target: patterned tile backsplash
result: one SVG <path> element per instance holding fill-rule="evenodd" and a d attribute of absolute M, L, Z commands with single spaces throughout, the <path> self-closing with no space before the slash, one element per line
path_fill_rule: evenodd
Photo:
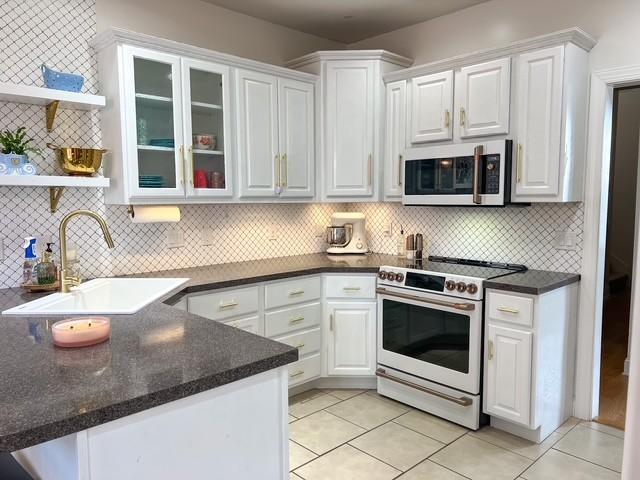
<path fill-rule="evenodd" d="M 56 243 L 58 223 L 67 212 L 80 208 L 89 208 L 103 215 L 109 224 L 117 247 L 111 251 L 106 248 L 96 224 L 88 219 L 76 219 L 71 226 L 69 242 L 78 246 L 85 276 L 113 275 L 318 252 L 324 249 L 323 227 L 329 222 L 331 213 L 342 210 L 363 211 L 367 216 L 371 250 L 383 253 L 395 253 L 396 237 L 385 237 L 384 232 L 389 223 L 404 226 L 406 233 L 422 232 L 429 241 L 429 253 L 524 263 L 533 268 L 579 271 L 581 260 L 583 213 L 582 205 L 539 205 L 526 208 L 482 209 L 403 207 L 397 204 L 217 205 L 194 205 L 182 207 L 182 222 L 173 225 L 159 224 L 135 225 L 130 222 L 124 207 L 105 206 L 101 189 L 66 189 L 58 213 L 49 214 L 49 191 L 43 188 L 0 188 L 0 237 L 3 247 L 0 268 L 0 288 L 18 286 L 22 275 L 22 239 L 28 235 L 39 235 L 42 244 L 50 239 Z M 86 77 L 84 92 L 94 93 L 98 91 L 96 58 L 87 42 L 96 34 L 95 0 L 5 0 L 0 3 L 0 16 L 5 24 L 20 26 L 12 30 L 4 29 L 0 39 L 0 81 L 43 86 L 39 66 L 44 63 L 55 69 L 80 73 Z M 46 133 L 43 108 L 0 102 L 0 129 L 26 127 L 44 155 L 32 158 L 41 173 L 58 174 L 52 151 L 46 149 L 46 142 L 82 146 L 102 146 L 98 112 L 60 111 L 53 133 Z M 578 251 L 561 251 L 550 246 L 556 230 L 568 229 L 577 236 Z M 167 248 L 167 232 L 176 227 L 184 234 L 184 248 Z"/>

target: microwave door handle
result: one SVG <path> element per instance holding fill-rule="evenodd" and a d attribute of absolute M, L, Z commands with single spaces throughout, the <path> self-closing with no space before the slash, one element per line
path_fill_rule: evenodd
<path fill-rule="evenodd" d="M 484 147 L 481 145 L 479 145 L 474 148 L 474 161 L 473 184 L 473 203 L 479 205 L 482 203 L 480 192 L 480 178 L 481 162 L 484 151 Z"/>

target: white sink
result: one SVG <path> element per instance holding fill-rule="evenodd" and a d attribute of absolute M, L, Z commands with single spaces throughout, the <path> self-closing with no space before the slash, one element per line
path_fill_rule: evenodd
<path fill-rule="evenodd" d="M 105 278 L 92 280 L 73 288 L 70 293 L 55 293 L 31 302 L 26 303 L 2 312 L 3 314 L 14 315 L 59 314 L 133 314 L 153 302 L 177 289 L 190 279 L 184 278 Z"/>

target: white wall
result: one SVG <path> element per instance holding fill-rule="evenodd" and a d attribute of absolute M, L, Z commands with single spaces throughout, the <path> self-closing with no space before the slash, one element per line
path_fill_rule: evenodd
<path fill-rule="evenodd" d="M 352 44 L 348 48 L 383 48 L 415 59 L 416 65 L 456 55 L 492 47 L 574 26 L 580 27 L 598 39 L 598 45 L 592 50 L 591 63 L 595 70 L 619 65 L 640 64 L 640 0 L 493 0 L 454 13 Z"/>
<path fill-rule="evenodd" d="M 269 63 L 281 65 L 287 60 L 321 49 L 344 49 L 343 44 L 304 33 L 235 12 L 197 0 L 97 0 L 97 16 L 98 32 L 113 26 L 194 45 Z"/>
<path fill-rule="evenodd" d="M 610 199 L 609 208 L 609 220 L 607 244 L 607 253 L 615 271 L 631 274 L 633 263 L 635 208 L 636 198 L 636 184 L 638 164 L 638 147 L 640 127 L 640 88 L 619 90 L 618 95 L 618 107 L 616 117 L 616 126 L 614 142 L 613 175 L 613 188 Z"/>

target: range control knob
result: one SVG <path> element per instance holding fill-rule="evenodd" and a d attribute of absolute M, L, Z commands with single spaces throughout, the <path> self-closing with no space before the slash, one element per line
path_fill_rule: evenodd
<path fill-rule="evenodd" d="M 467 285 L 463 282 L 460 282 L 456 283 L 456 290 L 461 293 L 465 292 L 467 287 Z"/>
<path fill-rule="evenodd" d="M 478 286 L 472 283 L 469 283 L 466 288 L 466 290 L 468 293 L 473 295 L 477 293 L 478 289 Z"/>
<path fill-rule="evenodd" d="M 446 289 L 451 291 L 455 289 L 456 287 L 456 282 L 451 280 L 447 280 L 445 284 Z"/>
<path fill-rule="evenodd" d="M 385 280 L 387 277 L 387 272 L 383 271 L 380 271 L 378 274 L 378 278 L 382 279 L 380 280 Z"/>
<path fill-rule="evenodd" d="M 396 272 L 395 277 L 396 282 L 402 282 L 404 279 L 404 274 L 402 273 L 397 273 Z"/>

